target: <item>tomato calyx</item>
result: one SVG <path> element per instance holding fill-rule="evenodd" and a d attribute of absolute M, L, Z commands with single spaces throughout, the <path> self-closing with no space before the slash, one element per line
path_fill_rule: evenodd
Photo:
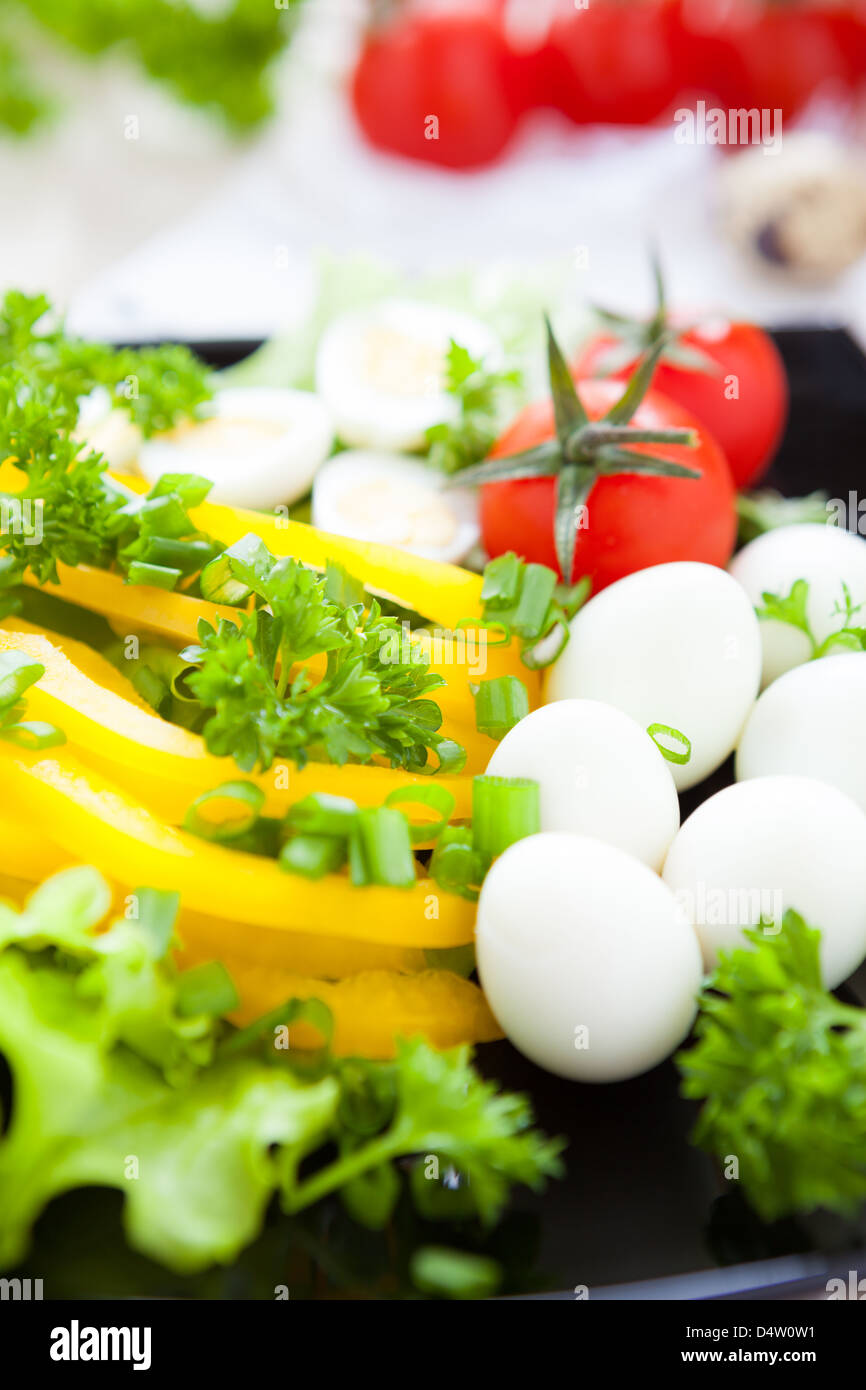
<path fill-rule="evenodd" d="M 618 341 L 599 357 L 594 376 L 604 377 L 620 372 L 662 337 L 667 336 L 669 340 L 662 355 L 664 361 L 683 370 L 712 375 L 719 373 L 718 365 L 710 355 L 703 352 L 692 343 L 687 343 L 682 340 L 696 325 L 690 324 L 673 325 L 670 320 L 663 272 L 658 257 L 652 256 L 652 269 L 656 295 L 656 309 L 650 320 L 643 320 L 611 311 L 601 306 L 593 305 L 592 310 L 600 325 Z"/>
<path fill-rule="evenodd" d="M 550 323 L 546 317 L 549 373 L 555 424 L 555 438 L 521 453 L 490 460 L 466 469 L 454 478 L 453 485 L 464 486 L 542 477 L 556 478 L 554 537 L 557 559 L 563 579 L 568 581 L 573 573 L 576 544 L 587 499 L 598 478 L 626 474 L 699 479 L 700 471 L 651 454 L 634 454 L 628 446 L 653 444 L 697 447 L 697 432 L 687 429 L 647 429 L 630 423 L 650 388 L 655 371 L 670 338 L 663 334 L 642 355 L 622 395 L 600 420 L 590 421 Z"/>

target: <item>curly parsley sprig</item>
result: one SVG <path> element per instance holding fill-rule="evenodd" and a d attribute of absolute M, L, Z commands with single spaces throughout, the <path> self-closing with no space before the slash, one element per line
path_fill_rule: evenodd
<path fill-rule="evenodd" d="M 109 478 L 106 459 L 74 438 L 82 399 L 101 386 L 146 434 L 170 428 L 179 418 L 194 415 L 211 393 L 206 368 L 186 349 L 170 346 L 140 350 L 116 349 L 67 337 L 61 326 L 46 324 L 51 308 L 46 298 L 10 291 L 0 305 L 0 458 L 16 462 L 24 477 L 23 488 L 1 495 L 0 582 L 7 592 L 30 572 L 40 584 L 56 581 L 58 563 L 120 569 L 129 580 L 169 588 L 194 575 L 214 556 L 215 546 L 196 529 L 187 511 L 205 498 L 211 484 L 192 475 L 172 475 L 159 481 L 144 497 L 134 494 Z"/>
<path fill-rule="evenodd" d="M 822 986 L 819 956 L 820 932 L 810 928 L 796 912 L 788 910 L 777 936 L 758 930 L 744 932 L 754 948 L 725 952 L 701 996 L 696 1046 L 677 1055 L 685 1096 L 704 1102 L 693 1141 L 725 1163 L 736 1157 L 740 1180 L 751 1203 L 765 1220 L 822 1207 L 852 1214 L 866 1198 L 866 1011 L 840 1003 Z"/>
<path fill-rule="evenodd" d="M 465 750 L 439 734 L 441 710 L 427 695 L 444 684 L 443 677 L 430 673 L 421 649 L 411 648 L 408 661 L 400 660 L 402 630 L 397 619 L 384 616 L 376 601 L 343 607 L 327 598 L 328 579 L 287 556 L 276 560 L 257 536 L 250 535 L 235 543 L 205 569 L 201 577 L 202 593 L 212 600 L 239 604 L 254 597 L 255 610 L 214 626 L 203 621 L 199 626 L 200 643 L 181 654 L 195 668 L 186 675 L 186 685 L 210 714 L 202 730 L 209 749 L 217 755 L 231 755 L 242 769 L 267 768 L 277 757 L 287 757 L 302 765 L 312 756 L 341 764 L 379 757 L 400 768 L 419 772 L 427 766 L 431 751 L 437 755 L 441 770 L 458 771 L 465 761 Z M 300 663 L 318 655 L 325 658 L 325 669 L 318 682 Z"/>
<path fill-rule="evenodd" d="M 106 388 L 115 406 L 126 411 L 145 436 L 168 429 L 181 418 L 193 416 L 212 395 L 209 370 L 189 349 L 175 344 L 135 349 L 88 342 L 68 335 L 61 322 L 51 322 L 52 305 L 44 295 L 29 296 L 17 291 L 8 291 L 0 308 L 0 376 L 13 390 L 18 407 L 26 411 L 29 428 L 15 454 L 25 465 L 29 461 L 27 446 L 44 449 L 51 433 L 71 434 L 77 423 L 81 399 L 98 387 Z M 36 429 L 40 418 L 44 421 L 41 432 Z"/>

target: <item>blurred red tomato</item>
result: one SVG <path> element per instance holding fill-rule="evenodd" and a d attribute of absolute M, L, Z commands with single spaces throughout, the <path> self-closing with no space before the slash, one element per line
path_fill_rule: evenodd
<path fill-rule="evenodd" d="M 841 41 L 842 26 L 831 23 L 830 12 L 800 0 L 776 0 L 769 6 L 761 0 L 677 0 L 671 41 L 678 66 L 695 72 L 695 90 L 727 108 L 755 108 L 781 111 L 785 120 L 797 117 L 817 89 L 830 82 L 844 83 L 848 67 Z"/>
<path fill-rule="evenodd" d="M 379 148 L 453 168 L 469 168 L 490 162 L 501 154 L 512 137 L 523 98 L 495 5 L 470 6 L 467 11 L 397 11 L 394 20 L 370 30 L 354 74 L 351 97 L 360 126 L 371 143 Z"/>
<path fill-rule="evenodd" d="M 671 44 L 670 17 L 678 0 L 591 0 L 583 9 L 565 0 L 556 13 L 549 40 L 551 55 L 549 69 L 555 104 L 576 123 L 646 124 L 655 120 L 669 108 L 681 85 Z"/>
<path fill-rule="evenodd" d="M 843 57 L 848 84 L 855 89 L 861 86 L 866 75 L 866 0 L 839 0 L 838 4 L 830 0 L 821 7 L 821 15 Z"/>

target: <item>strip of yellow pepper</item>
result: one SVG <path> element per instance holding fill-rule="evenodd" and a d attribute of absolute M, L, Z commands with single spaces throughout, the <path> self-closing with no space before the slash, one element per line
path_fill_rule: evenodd
<path fill-rule="evenodd" d="M 371 589 L 447 628 L 455 628 L 461 620 L 481 618 L 481 579 L 477 574 L 454 565 L 425 559 L 396 548 L 334 535 L 284 517 L 217 504 L 206 501 L 188 513 L 197 527 L 227 547 L 252 531 L 261 537 L 274 556 L 291 556 L 313 568 L 323 570 L 329 561 L 340 564 L 359 577 Z M 141 493 L 149 485 L 135 476 L 113 474 L 122 485 Z"/>
<path fill-rule="evenodd" d="M 84 674 L 54 642 L 38 634 L 4 630 L 0 630 L 0 651 L 20 651 L 44 665 L 45 673 L 27 693 L 29 717 L 44 719 L 62 728 L 70 744 L 98 763 L 104 774 L 130 788 L 167 820 L 180 822 L 192 801 L 206 791 L 242 775 L 232 759 L 211 756 L 200 736 L 162 719 L 144 706 L 136 705 Z M 431 778 L 379 766 L 309 763 L 303 770 L 282 762 L 263 772 L 248 775 L 265 793 L 265 812 L 283 816 L 290 805 L 312 792 L 346 796 L 362 805 L 381 805 L 392 790 L 431 785 Z M 435 777 L 435 781 L 455 797 L 455 818 L 468 818 L 471 813 L 471 778 L 467 775 Z"/>
<path fill-rule="evenodd" d="M 448 947 L 466 944 L 474 938 L 474 907 L 460 897 L 442 892 L 431 880 L 419 880 L 407 890 L 378 887 L 356 888 L 341 874 L 314 883 L 283 872 L 274 861 L 202 841 L 165 824 L 138 802 L 64 751 L 63 760 L 0 745 L 0 776 L 8 799 L 7 804 L 76 860 L 93 864 L 110 878 L 179 892 L 189 908 L 209 915 L 282 930 L 417 947 Z"/>
<path fill-rule="evenodd" d="M 244 965 L 334 980 L 373 969 L 415 974 L 430 967 L 429 952 L 419 948 L 281 931 L 234 922 L 188 910 L 182 904 L 177 931 L 181 946 L 176 955 L 183 966 L 202 959 L 242 960 Z M 0 816 L 0 895 L 20 905 L 37 883 L 75 862 L 74 858 L 52 845 L 40 831 L 16 818 Z M 126 910 L 129 885 L 115 890 L 115 911 L 120 915 Z"/>
<path fill-rule="evenodd" d="M 9 615 L 0 624 L 0 629 L 36 637 L 44 637 L 66 657 L 84 675 L 105 689 L 114 693 L 138 708 L 152 714 L 152 707 L 139 695 L 131 681 L 106 658 L 85 643 L 64 635 L 38 626 L 15 615 Z"/>
<path fill-rule="evenodd" d="M 126 584 L 121 575 L 84 566 L 71 567 L 58 564 L 59 585 L 38 585 L 30 574 L 24 582 L 110 618 L 116 626 L 126 627 L 130 633 L 147 631 L 179 645 L 198 641 L 197 625 L 201 618 L 214 625 L 222 618 L 237 619 L 240 609 L 146 586 Z M 438 639 L 435 654 L 439 659 L 430 664 L 430 669 L 444 678 L 447 684 L 430 693 L 443 712 L 443 732 L 466 748 L 471 771 L 484 771 L 495 745 L 485 736 L 478 733 L 475 724 L 475 707 L 470 684 L 488 678 L 488 673 L 507 674 L 515 665 L 506 648 L 481 651 L 473 647 L 471 660 L 466 658 L 466 648 L 445 637 Z M 524 671 L 533 707 L 540 699 L 540 685 L 536 674 Z M 325 661 L 314 658 L 304 663 L 314 675 L 324 670 Z M 479 674 L 481 664 L 485 664 L 485 674 Z"/>
<path fill-rule="evenodd" d="M 340 1056 L 352 1055 L 384 1060 L 394 1056 L 396 1038 L 423 1035 L 434 1047 L 445 1049 L 464 1043 L 490 1042 L 504 1036 L 479 986 L 447 971 L 431 970 L 410 976 L 384 971 L 368 971 L 337 982 L 304 977 L 287 971 L 232 961 L 226 963 L 242 1003 L 229 1017 L 239 1025 L 249 1024 L 293 997 L 319 999 L 329 1007 L 334 1021 L 333 1051 Z M 311 1023 L 300 1022 L 288 1024 L 289 1047 L 302 1050 L 321 1046 L 322 1037 Z"/>
<path fill-rule="evenodd" d="M 281 931 L 229 921 L 189 910 L 181 904 L 177 932 L 181 945 L 176 955 L 183 966 L 202 959 L 241 960 L 246 964 L 333 980 L 375 969 L 414 974 L 431 967 L 430 952 L 419 948 Z M 74 858 L 50 843 L 43 833 L 18 818 L 0 817 L 0 895 L 20 904 L 37 883 L 75 862 Z M 129 886 L 115 886 L 115 912 L 121 914 L 126 910 Z"/>

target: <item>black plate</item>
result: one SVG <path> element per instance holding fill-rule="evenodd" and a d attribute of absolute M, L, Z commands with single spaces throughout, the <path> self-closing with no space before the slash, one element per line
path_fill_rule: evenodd
<path fill-rule="evenodd" d="M 92 1188 L 54 1201 L 38 1224 L 33 1250 L 21 1274 L 44 1278 L 46 1297 L 157 1296 L 227 1299 L 272 1298 L 275 1284 L 288 1284 L 292 1297 L 333 1299 L 414 1296 L 407 1275 L 408 1257 L 417 1244 L 432 1243 L 489 1251 L 506 1269 L 505 1294 L 566 1299 L 586 1285 L 595 1299 L 819 1297 L 828 1278 L 862 1266 L 866 1255 L 866 1219 L 849 1223 L 826 1216 L 762 1225 L 710 1160 L 687 1143 L 695 1108 L 679 1098 L 676 1069 L 669 1062 L 637 1080 L 610 1086 L 578 1086 L 545 1074 L 503 1042 L 479 1049 L 481 1071 L 531 1095 L 541 1127 L 568 1137 L 567 1177 L 540 1197 L 519 1193 L 502 1225 L 489 1236 L 464 1228 L 423 1225 L 403 1203 L 386 1234 L 371 1234 L 355 1226 L 332 1201 L 291 1221 L 272 1210 L 262 1237 L 229 1268 L 183 1280 L 125 1249 L 120 1225 L 121 1195 Z M 793 496 L 821 488 L 842 499 L 860 486 L 860 462 L 866 430 L 866 360 L 847 332 L 788 329 L 775 334 L 789 373 L 793 403 L 787 435 L 767 483 Z M 193 343 L 214 366 L 230 365 L 258 345 L 253 343 Z M 729 765 L 683 799 L 683 815 L 732 779 Z M 861 970 L 845 991 L 855 1002 L 866 1003 L 866 971 Z"/>

